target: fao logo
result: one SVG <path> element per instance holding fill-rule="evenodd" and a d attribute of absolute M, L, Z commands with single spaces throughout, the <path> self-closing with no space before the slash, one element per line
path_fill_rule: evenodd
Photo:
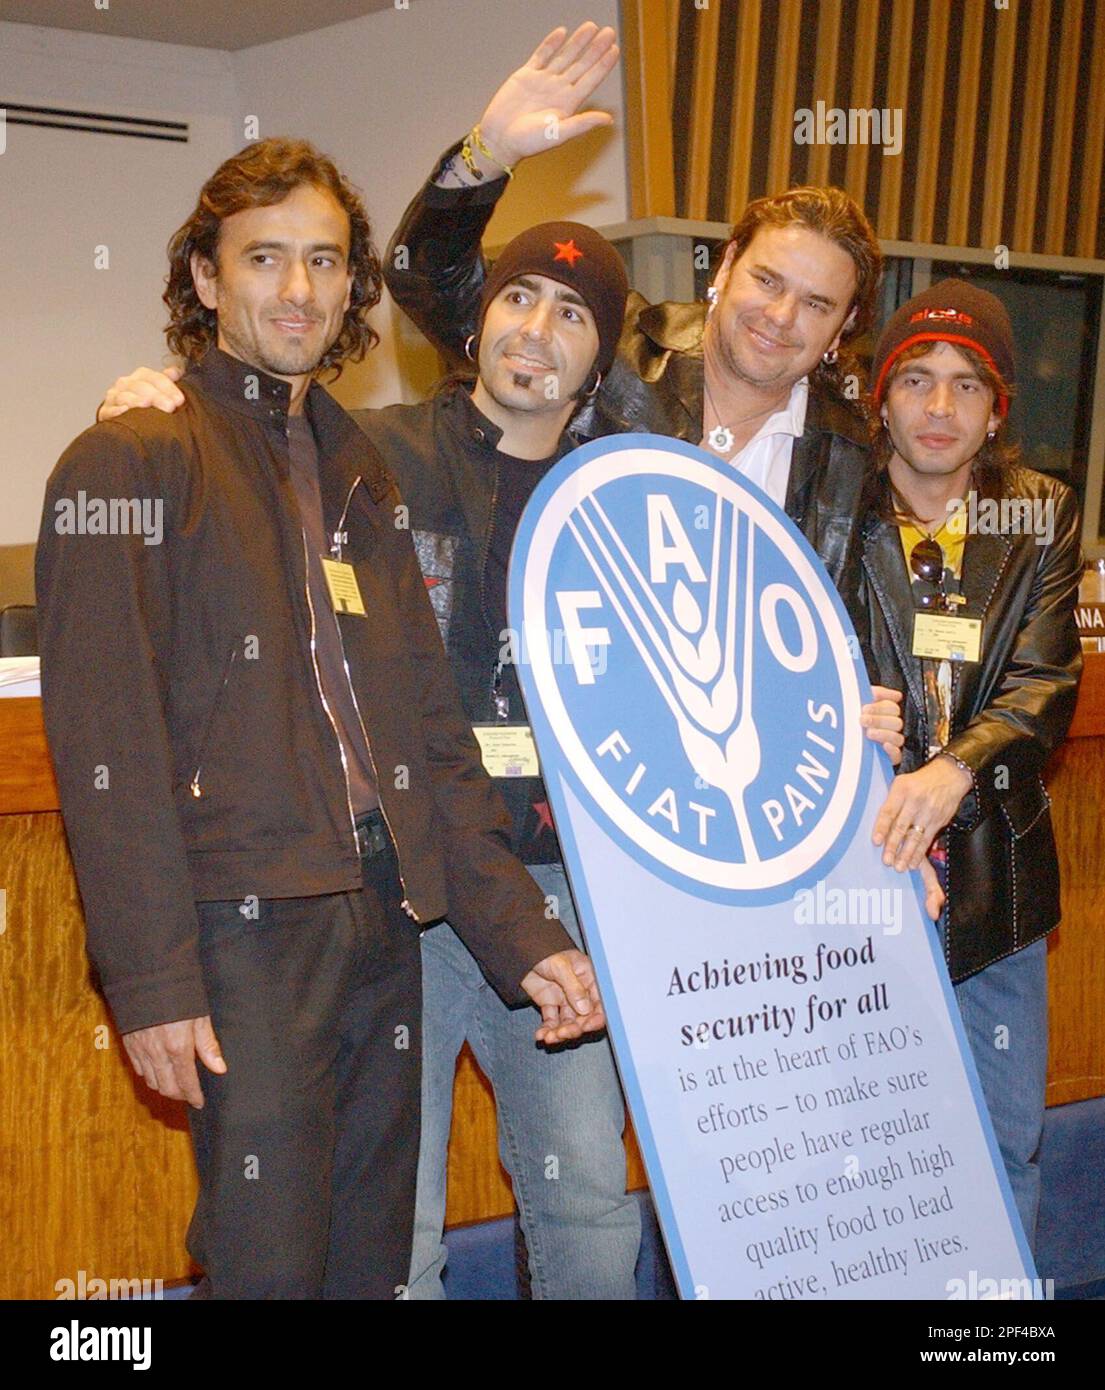
<path fill-rule="evenodd" d="M 514 586 L 512 612 L 524 626 L 527 696 L 548 723 L 584 802 L 631 852 L 671 879 L 727 893 L 779 896 L 827 872 L 855 823 L 868 764 L 859 719 L 861 696 L 853 652 L 832 586 L 790 524 L 762 492 L 694 447 L 645 435 L 586 445 L 541 485 L 523 521 L 518 543 L 523 571 Z"/>

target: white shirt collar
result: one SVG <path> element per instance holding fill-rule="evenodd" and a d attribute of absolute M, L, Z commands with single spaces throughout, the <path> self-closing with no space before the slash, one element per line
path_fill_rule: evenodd
<path fill-rule="evenodd" d="M 787 435 L 797 438 L 803 434 L 807 409 L 809 384 L 808 377 L 802 377 L 792 387 L 787 404 L 768 418 L 745 447 L 749 449 L 758 442 L 772 435 Z"/>

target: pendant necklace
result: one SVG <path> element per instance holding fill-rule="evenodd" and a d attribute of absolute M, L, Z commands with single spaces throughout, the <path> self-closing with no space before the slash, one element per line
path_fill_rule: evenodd
<path fill-rule="evenodd" d="M 728 458 L 734 448 L 735 436 L 731 427 L 719 423 L 712 428 L 706 437 L 706 441 L 711 450 L 723 457 Z M 704 369 L 703 383 L 706 400 L 715 417 L 720 418 Z M 743 418 L 735 423 L 744 424 L 749 420 L 770 414 L 770 407 Z"/>

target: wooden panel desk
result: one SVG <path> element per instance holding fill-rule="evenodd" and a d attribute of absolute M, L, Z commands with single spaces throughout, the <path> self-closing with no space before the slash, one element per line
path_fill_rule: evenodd
<path fill-rule="evenodd" d="M 80 1277 L 182 1279 L 192 1271 L 182 1242 L 194 1197 L 195 1179 L 183 1105 L 162 1101 L 134 1077 L 100 996 L 89 979 L 79 901 L 60 818 L 38 700 L 0 700 L 0 881 L 5 911 L 0 920 L 0 1228 L 6 1236 L 0 1266 L 0 1298 L 53 1298 L 57 1280 Z M 1076 723 L 1052 770 L 1050 781 L 1063 875 L 1064 921 L 1050 948 L 1051 1051 L 1047 1100 L 1059 1104 L 1105 1093 L 1105 972 L 1100 925 L 1105 888 L 1102 800 L 1105 783 L 1105 659 L 1104 655 L 1088 657 Z M 504 1214 L 512 1209 L 511 1191 L 497 1159 L 494 1114 L 487 1085 L 467 1054 L 457 1071 L 447 1217 L 452 1225 Z M 628 1142 L 631 1185 L 644 1182 L 633 1138 Z"/>

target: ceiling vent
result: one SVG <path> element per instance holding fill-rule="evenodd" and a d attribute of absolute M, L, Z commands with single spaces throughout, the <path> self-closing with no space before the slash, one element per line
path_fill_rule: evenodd
<path fill-rule="evenodd" d="M 185 122 L 148 119 L 122 115 L 0 102 L 0 112 L 6 111 L 7 124 L 71 130 L 94 134 L 131 137 L 139 139 L 188 143 L 190 126 Z"/>

